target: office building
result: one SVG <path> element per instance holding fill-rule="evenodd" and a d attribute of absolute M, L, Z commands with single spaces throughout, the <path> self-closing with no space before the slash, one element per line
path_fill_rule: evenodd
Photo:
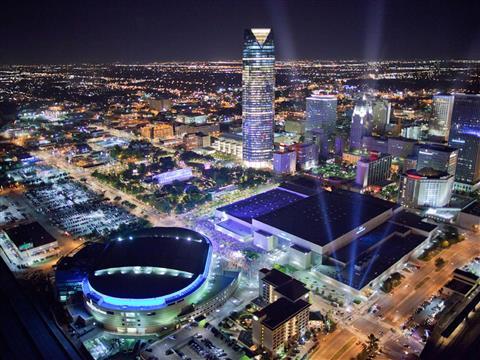
<path fill-rule="evenodd" d="M 368 157 L 364 157 L 357 162 L 356 179 L 356 184 L 363 188 L 371 185 L 380 184 L 384 183 L 390 176 L 390 171 L 392 160 L 392 156 L 388 154 L 382 153 L 371 153 Z"/>
<path fill-rule="evenodd" d="M 273 33 L 271 29 L 246 29 L 244 33 L 242 84 L 242 112 L 243 160 L 246 166 L 258 168 L 271 167 L 273 155 L 274 133 L 274 116 L 275 58 Z"/>
<path fill-rule="evenodd" d="M 296 151 L 278 151 L 273 153 L 273 169 L 276 174 L 294 174 L 296 169 Z"/>
<path fill-rule="evenodd" d="M 151 140 L 163 140 L 170 139 L 174 138 L 173 126 L 169 124 L 156 124 L 154 125 L 146 125 L 140 129 L 141 136 L 142 136 Z"/>
<path fill-rule="evenodd" d="M 318 129 L 322 129 L 327 136 L 328 137 L 334 132 L 336 124 L 337 114 L 337 97 L 334 95 L 323 95 L 315 93 L 306 98 L 306 120 L 305 131 L 307 140 L 311 140 L 311 131 Z"/>
<path fill-rule="evenodd" d="M 445 172 L 435 170 L 431 168 L 424 168 L 420 170 L 408 170 L 402 175 L 400 180 L 399 203 L 405 206 L 415 208 L 420 208 L 433 207 L 431 208 L 445 207 L 450 201 L 454 180 L 454 176 Z"/>
<path fill-rule="evenodd" d="M 386 100 L 381 99 L 373 100 L 372 107 L 372 123 L 371 130 L 374 134 L 381 135 L 385 132 L 386 126 L 389 123 L 391 115 L 391 104 Z"/>
<path fill-rule="evenodd" d="M 210 135 L 206 134 L 199 132 L 201 133 L 190 134 L 186 134 L 183 138 L 183 142 L 184 146 L 187 151 L 204 147 L 209 147 L 211 144 Z"/>
<path fill-rule="evenodd" d="M 433 139 L 437 139 L 440 141 L 448 141 L 451 124 L 453 107 L 454 103 L 454 96 L 446 94 L 438 94 L 433 96 L 433 108 L 432 115 L 429 122 L 429 128 L 428 135 Z"/>
<path fill-rule="evenodd" d="M 370 101 L 364 96 L 362 99 L 357 101 L 353 111 L 352 118 L 350 134 L 350 147 L 355 150 L 358 150 L 362 148 L 362 137 L 371 134 L 370 129 L 372 128 L 373 112 L 372 105 Z"/>
<path fill-rule="evenodd" d="M 455 175 L 457 165 L 458 155 L 458 149 L 447 146 L 436 144 L 423 144 L 418 146 L 417 156 L 417 160 L 416 169 L 420 170 L 424 168 L 431 168 L 439 171 L 446 172 L 451 175 Z"/>
<path fill-rule="evenodd" d="M 471 191 L 479 187 L 480 179 L 480 95 L 454 94 L 454 102 L 452 114 L 451 127 L 449 139 L 449 145 L 459 149 L 457 166 L 455 178 L 456 183 L 455 188 L 460 190 Z"/>
<path fill-rule="evenodd" d="M 297 339 L 305 333 L 308 327 L 309 312 L 310 304 L 308 301 L 309 297 L 309 291 L 303 283 L 275 269 L 270 270 L 266 269 L 259 270 L 260 292 L 260 296 L 267 305 L 262 309 L 254 313 L 252 328 L 252 334 L 254 343 L 273 354 L 282 350 L 287 343 Z"/>
<path fill-rule="evenodd" d="M 298 143 L 293 145 L 288 149 L 296 152 L 297 166 L 303 170 L 308 170 L 317 165 L 318 163 L 318 159 L 319 153 L 317 144 L 311 143 Z"/>

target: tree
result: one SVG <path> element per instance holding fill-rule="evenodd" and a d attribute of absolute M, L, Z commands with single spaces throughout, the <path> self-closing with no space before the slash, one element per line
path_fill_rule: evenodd
<path fill-rule="evenodd" d="M 367 349 L 370 355 L 374 355 L 377 351 L 379 347 L 379 340 L 375 335 L 371 333 L 368 337 L 367 344 Z"/>
<path fill-rule="evenodd" d="M 443 258 L 439 257 L 440 258 L 436 258 L 435 262 L 435 266 L 438 268 L 440 268 L 445 264 L 445 260 Z"/>

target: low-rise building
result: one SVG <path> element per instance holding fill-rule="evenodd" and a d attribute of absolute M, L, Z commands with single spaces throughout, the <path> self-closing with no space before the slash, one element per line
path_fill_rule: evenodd
<path fill-rule="evenodd" d="M 296 169 L 296 151 L 278 151 L 273 153 L 273 169 L 276 174 L 294 174 Z"/>
<path fill-rule="evenodd" d="M 54 256 L 58 255 L 58 241 L 37 222 L 27 224 L 23 224 L 3 230 L 3 238 L 0 242 L 3 250 L 12 261 L 18 265 L 23 265 L 28 266 Z"/>

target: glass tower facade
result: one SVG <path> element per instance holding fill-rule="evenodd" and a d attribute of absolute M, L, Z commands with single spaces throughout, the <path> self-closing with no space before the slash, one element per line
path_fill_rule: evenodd
<path fill-rule="evenodd" d="M 323 129 L 328 136 L 334 132 L 337 118 L 337 97 L 333 95 L 321 95 L 315 93 L 306 98 L 306 123 L 305 127 L 306 137 L 310 138 L 312 131 L 316 129 Z"/>
<path fill-rule="evenodd" d="M 274 112 L 275 58 L 273 33 L 271 29 L 246 29 L 244 35 L 242 86 L 242 110 L 243 156 L 244 164 L 249 167 L 262 168 L 272 166 L 274 134 Z"/>
<path fill-rule="evenodd" d="M 433 111 L 432 116 L 429 123 L 429 136 L 441 139 L 443 142 L 448 140 L 451 123 L 452 114 L 454 99 L 453 95 L 445 95 L 439 94 L 433 96 Z"/>
<path fill-rule="evenodd" d="M 450 133 L 449 140 L 449 145 L 459 150 L 455 179 L 458 182 L 473 185 L 480 181 L 480 95 L 455 94 L 453 107 Z M 456 189 L 461 189 L 457 184 Z M 468 187 L 463 190 L 469 190 Z"/>

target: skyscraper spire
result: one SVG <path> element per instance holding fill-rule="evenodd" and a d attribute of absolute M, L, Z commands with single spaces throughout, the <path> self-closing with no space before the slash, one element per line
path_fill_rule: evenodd
<path fill-rule="evenodd" d="M 244 35 L 242 88 L 242 114 L 243 122 L 242 126 L 243 138 L 243 159 L 246 166 L 258 168 L 271 166 L 273 154 L 274 124 L 274 110 L 275 60 L 273 34 L 272 29 L 246 29 Z"/>

